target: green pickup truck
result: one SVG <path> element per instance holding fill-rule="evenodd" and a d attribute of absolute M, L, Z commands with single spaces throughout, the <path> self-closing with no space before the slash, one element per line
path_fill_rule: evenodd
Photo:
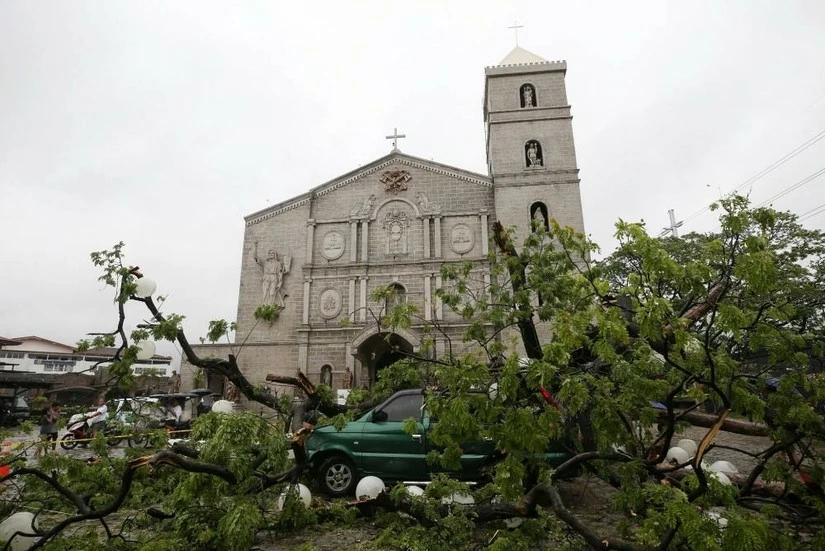
<path fill-rule="evenodd" d="M 386 481 L 427 481 L 439 468 L 426 462 L 426 455 L 432 449 L 427 439 L 431 421 L 424 405 L 424 390 L 400 390 L 384 402 L 355 420 L 346 424 L 340 432 L 330 425 L 314 430 L 307 444 L 310 466 L 322 492 L 335 497 L 351 494 L 360 478 L 371 475 Z M 448 473 L 461 480 L 476 480 L 484 476 L 484 468 L 495 461 L 495 451 L 492 442 L 481 442 L 463 447 L 460 471 Z M 561 464 L 569 456 L 558 446 L 555 451 L 548 451 L 545 458 L 554 466 Z M 417 430 L 410 435 L 404 431 L 405 421 L 410 418 L 417 419 Z"/>

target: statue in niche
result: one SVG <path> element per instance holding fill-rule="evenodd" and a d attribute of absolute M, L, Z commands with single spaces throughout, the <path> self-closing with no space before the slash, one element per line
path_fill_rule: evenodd
<path fill-rule="evenodd" d="M 432 213 L 436 213 L 440 212 L 441 208 L 435 205 L 431 205 L 428 198 L 425 193 L 419 192 L 416 196 L 420 211 L 421 214 Z"/>
<path fill-rule="evenodd" d="M 361 205 L 355 208 L 351 212 L 351 216 L 368 216 L 371 212 L 374 206 L 376 199 L 375 195 L 370 195 Z"/>
<path fill-rule="evenodd" d="M 289 272 L 291 263 L 291 257 L 287 256 L 282 259 L 274 249 L 270 249 L 266 259 L 259 258 L 258 253 L 258 243 L 254 242 L 253 255 L 255 261 L 262 270 L 262 277 L 261 281 L 262 289 L 262 298 L 263 304 L 269 304 L 282 307 L 285 306 L 284 299 L 287 295 L 283 294 L 283 279 L 285 274 Z"/>
<path fill-rule="evenodd" d="M 330 387 L 332 387 L 332 369 L 330 365 L 324 365 L 321 369 L 320 379 L 320 383 Z"/>
<path fill-rule="evenodd" d="M 543 161 L 540 143 L 535 140 L 530 140 L 525 146 L 526 162 L 527 168 L 537 168 L 543 166 Z"/>
<path fill-rule="evenodd" d="M 546 205 L 538 201 L 531 206 L 532 214 L 532 221 L 533 231 L 535 232 L 541 227 L 549 231 L 549 223 Z"/>
<path fill-rule="evenodd" d="M 533 85 L 528 83 L 521 86 L 521 107 L 524 108 L 535 107 L 536 105 L 535 89 L 534 89 Z"/>
<path fill-rule="evenodd" d="M 396 255 L 407 254 L 408 250 L 407 238 L 409 221 L 406 213 L 399 210 L 391 210 L 385 217 L 382 225 L 386 233 L 386 246 L 385 251 L 387 255 Z"/>

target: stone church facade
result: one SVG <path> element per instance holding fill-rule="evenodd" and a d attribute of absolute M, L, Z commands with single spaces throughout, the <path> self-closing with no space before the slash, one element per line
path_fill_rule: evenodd
<path fill-rule="evenodd" d="M 238 363 L 253 383 L 262 382 L 268 373 L 294 374 L 299 369 L 315 382 L 326 382 L 335 388 L 369 386 L 380 369 L 408 353 L 420 350 L 423 326 L 437 322 L 449 338 L 434 333 L 436 356 L 459 351 L 465 322 L 437 299 L 436 292 L 444 283 L 439 273 L 443 264 L 471 260 L 479 288 L 491 281 L 487 262 L 492 222 L 499 221 L 506 227 L 515 227 L 518 244 L 531 229 L 531 220 L 553 218 L 584 232 L 571 114 L 565 87 L 566 62 L 547 61 L 517 46 L 500 64 L 485 68 L 484 108 L 488 174 L 480 174 L 412 156 L 398 150 L 291 199 L 247 216 L 243 249 L 236 336 L 237 343 L 246 341 Z M 393 286 L 395 300 L 415 304 L 421 317 L 411 328 L 388 334 L 375 322 L 389 305 L 371 298 L 376 288 Z M 275 323 L 255 321 L 253 312 L 264 303 L 284 307 Z M 227 346 L 196 346 L 201 356 L 230 354 Z M 184 385 L 191 384 L 191 367 L 183 363 Z M 220 391 L 221 381 L 208 381 L 210 386 Z"/>

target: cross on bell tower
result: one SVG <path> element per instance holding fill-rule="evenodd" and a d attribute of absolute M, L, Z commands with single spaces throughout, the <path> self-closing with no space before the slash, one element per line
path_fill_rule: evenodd
<path fill-rule="evenodd" d="M 525 27 L 522 25 L 518 25 L 517 21 L 514 21 L 514 25 L 507 28 L 512 29 L 514 29 L 515 33 L 515 38 L 516 46 L 518 46 L 518 30 Z"/>
<path fill-rule="evenodd" d="M 386 139 L 392 139 L 393 141 L 393 151 L 398 151 L 397 142 L 398 138 L 406 138 L 406 135 L 402 134 L 398 134 L 397 129 L 398 128 L 394 128 L 394 131 L 393 135 L 386 136 Z"/>

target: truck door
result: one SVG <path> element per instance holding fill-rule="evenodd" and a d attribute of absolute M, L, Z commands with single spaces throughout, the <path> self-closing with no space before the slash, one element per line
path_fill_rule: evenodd
<path fill-rule="evenodd" d="M 372 419 L 365 423 L 359 447 L 361 467 L 365 475 L 373 475 L 388 480 L 426 480 L 426 437 L 422 420 L 423 393 L 402 393 L 392 397 L 373 412 Z M 416 419 L 416 430 L 412 435 L 404 431 L 405 421 L 410 418 Z"/>

